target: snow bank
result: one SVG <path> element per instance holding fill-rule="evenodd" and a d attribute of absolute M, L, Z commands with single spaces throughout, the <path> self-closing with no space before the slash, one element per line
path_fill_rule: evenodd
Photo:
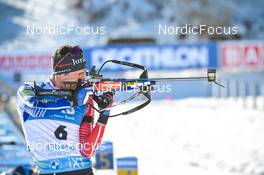
<path fill-rule="evenodd" d="M 110 119 L 104 139 L 113 141 L 115 157 L 132 156 L 137 156 L 139 160 L 139 175 L 145 175 L 175 174 L 188 175 L 206 175 L 249 174 L 260 174 L 264 173 L 264 138 L 262 134 L 264 131 L 264 110 L 244 109 L 240 102 L 235 100 L 226 100 L 195 98 L 172 101 L 157 101 L 153 102 L 146 108 L 129 116 L 119 117 Z M 115 172 L 101 171 L 97 171 L 97 175 L 106 174 L 116 174 Z"/>

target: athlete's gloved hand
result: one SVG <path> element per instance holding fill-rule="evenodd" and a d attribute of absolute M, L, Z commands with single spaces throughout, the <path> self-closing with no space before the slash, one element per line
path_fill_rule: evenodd
<path fill-rule="evenodd" d="M 114 93 L 112 92 L 107 92 L 103 93 L 104 94 L 97 96 L 95 95 L 94 94 L 93 99 L 98 105 L 100 109 L 104 109 L 112 106 L 113 102 L 113 97 Z"/>
<path fill-rule="evenodd" d="M 108 119 L 110 114 L 110 110 L 105 110 L 101 112 L 99 117 L 97 121 L 98 122 L 103 124 L 107 124 Z"/>

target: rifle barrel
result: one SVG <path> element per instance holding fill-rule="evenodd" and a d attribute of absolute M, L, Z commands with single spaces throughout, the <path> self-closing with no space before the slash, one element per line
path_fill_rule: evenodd
<path fill-rule="evenodd" d="M 146 78 L 130 79 L 125 79 L 121 78 L 115 79 L 111 79 L 105 78 L 101 79 L 102 82 L 107 81 L 121 82 L 128 81 L 201 81 L 208 80 L 208 77 L 171 77 L 167 78 Z"/>

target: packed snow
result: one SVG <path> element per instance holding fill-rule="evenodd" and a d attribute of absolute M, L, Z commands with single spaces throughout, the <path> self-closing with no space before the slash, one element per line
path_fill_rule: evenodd
<path fill-rule="evenodd" d="M 253 109 L 248 103 L 248 108 L 243 108 L 243 100 L 237 99 L 192 98 L 181 100 L 154 101 L 149 106 L 142 110 L 127 116 L 111 118 L 107 127 L 104 140 L 112 141 L 114 145 L 114 154 L 115 158 L 119 157 L 134 156 L 138 157 L 139 175 L 146 175 L 174 174 L 189 175 L 257 175 L 264 174 L 264 137 L 262 136 L 264 131 L 264 97 L 259 97 L 260 104 L 257 110 Z M 113 171 L 103 170 L 97 170 L 96 174 L 100 175 L 105 174 L 117 174 Z"/>

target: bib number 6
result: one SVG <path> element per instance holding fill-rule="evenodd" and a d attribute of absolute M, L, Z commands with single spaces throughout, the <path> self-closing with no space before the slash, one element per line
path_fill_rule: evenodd
<path fill-rule="evenodd" d="M 54 134 L 57 139 L 62 140 L 66 140 L 67 138 L 67 131 L 65 130 L 66 126 L 61 125 L 55 130 Z"/>

